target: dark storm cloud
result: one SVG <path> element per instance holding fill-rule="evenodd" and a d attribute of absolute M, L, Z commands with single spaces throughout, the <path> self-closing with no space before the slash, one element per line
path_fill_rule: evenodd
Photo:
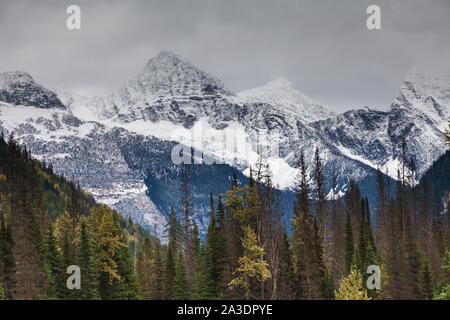
<path fill-rule="evenodd" d="M 296 88 L 318 101 L 333 107 L 338 111 L 366 105 L 387 108 L 407 71 L 411 70 L 433 74 L 450 74 L 450 0 L 425 1 L 417 0 L 347 0 L 308 1 L 292 0 L 174 0 L 142 1 L 12 1 L 0 0 L 0 70 L 23 70 L 29 72 L 40 82 L 49 86 L 64 87 L 73 92 L 90 95 L 100 95 L 110 92 L 135 75 L 157 51 L 171 50 L 185 57 L 203 69 L 221 78 L 226 85 L 237 91 L 261 85 L 277 76 L 282 75 L 291 80 Z M 65 28 L 66 9 L 71 3 L 81 6 L 82 26 L 81 31 L 70 31 Z M 374 3 L 381 7 L 382 30 L 370 31 L 366 29 L 366 7 Z"/>

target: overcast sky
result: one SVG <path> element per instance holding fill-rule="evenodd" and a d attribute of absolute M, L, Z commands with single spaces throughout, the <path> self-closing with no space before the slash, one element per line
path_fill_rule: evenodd
<path fill-rule="evenodd" d="M 183 56 L 204 70 L 222 79 L 226 86 L 237 91 L 262 85 L 280 75 L 290 79 L 296 88 L 312 98 L 339 111 L 367 105 L 386 109 L 396 94 L 406 73 L 412 70 L 433 75 L 450 75 L 450 0 L 444 0 L 309 0 L 234 0 L 76 1 L 15 1 L 0 0 L 0 71 L 21 70 L 29 72 L 38 82 L 51 87 L 63 87 L 75 93 L 92 96 L 107 94 L 138 73 L 152 56 L 163 50 L 170 50 Z M 71 31 L 66 28 L 66 9 L 71 3 L 81 6 L 81 31 Z M 366 27 L 366 8 L 371 4 L 380 5 L 382 30 L 369 31 Z"/>

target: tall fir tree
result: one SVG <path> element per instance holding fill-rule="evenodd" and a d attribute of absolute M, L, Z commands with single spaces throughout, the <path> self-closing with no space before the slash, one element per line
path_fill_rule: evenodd
<path fill-rule="evenodd" d="M 82 300 L 93 300 L 98 299 L 97 279 L 98 275 L 94 262 L 93 251 L 93 247 L 90 236 L 87 219 L 83 217 L 80 224 L 80 230 L 78 242 L 77 251 L 78 263 L 82 273 L 81 284 L 81 288 L 79 293 L 77 293 L 78 298 Z"/>
<path fill-rule="evenodd" d="M 347 212 L 346 218 L 345 233 L 345 260 L 346 272 L 349 273 L 354 262 L 354 247 L 353 234 L 351 221 L 350 216 L 351 215 Z"/>

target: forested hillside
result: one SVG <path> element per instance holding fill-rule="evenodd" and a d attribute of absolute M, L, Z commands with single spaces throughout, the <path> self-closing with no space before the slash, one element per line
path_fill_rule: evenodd
<path fill-rule="evenodd" d="M 2 137 L 0 141 L 1 205 L 0 260 L 1 297 L 8 299 L 450 299 L 450 266 L 449 197 L 443 210 L 442 198 L 435 195 L 444 184 L 425 182 L 439 173 L 446 174 L 445 155 L 424 175 L 429 178 L 417 183 L 414 161 L 406 156 L 407 145 L 403 143 L 402 161 L 398 170 L 398 182 L 394 183 L 379 171 L 376 188 L 378 192 L 375 204 L 362 196 L 358 185 L 352 181 L 344 197 L 327 201 L 323 163 L 318 149 L 312 157 L 313 166 L 308 168 L 305 154 L 301 153 L 298 163 L 299 175 L 296 180 L 296 196 L 293 206 L 293 218 L 287 222 L 269 166 L 262 160 L 251 170 L 248 184 L 242 184 L 234 174 L 227 192 L 214 196 L 210 194 L 209 225 L 205 241 L 201 239 L 194 217 L 197 208 L 192 200 L 190 181 L 196 166 L 180 165 L 181 177 L 178 185 L 173 186 L 173 203 L 167 225 L 157 227 L 164 229 L 166 237 L 161 239 L 151 235 L 106 206 L 98 204 L 74 183 L 54 174 L 51 167 L 32 159 L 30 154 L 11 139 L 6 143 Z M 66 285 L 68 265 L 78 265 L 81 269 L 81 289 L 68 290 Z M 377 265 L 381 271 L 381 289 L 367 289 L 367 267 Z M 312 183 L 308 182 L 307 173 L 310 169 L 314 174 Z"/>
<path fill-rule="evenodd" d="M 0 285 L 0 297 L 9 299 L 122 299 L 139 297 L 139 285 L 133 269 L 132 251 L 149 233 L 104 205 L 97 204 L 93 198 L 73 182 L 54 174 L 52 168 L 33 159 L 26 149 L 20 146 L 10 138 L 7 143 L 2 136 L 0 140 Z M 65 283 L 69 275 L 65 271 L 69 265 L 77 265 L 81 267 L 82 290 L 68 290 Z"/>

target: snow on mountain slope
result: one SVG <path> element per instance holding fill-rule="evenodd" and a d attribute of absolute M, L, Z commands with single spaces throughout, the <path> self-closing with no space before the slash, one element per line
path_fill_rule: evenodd
<path fill-rule="evenodd" d="M 7 134 L 11 133 L 40 159 L 52 163 L 56 171 L 69 177 L 73 176 L 100 201 L 118 208 L 122 214 L 132 216 L 133 220 L 147 227 L 164 224 L 170 188 L 177 181 L 167 181 L 177 177 L 177 166 L 172 162 L 171 153 L 178 143 L 202 151 L 216 163 L 226 163 L 248 175 L 250 166 L 255 166 L 262 149 L 274 175 L 274 184 L 283 189 L 293 188 L 297 171 L 296 167 L 301 150 L 305 153 L 308 166 L 312 168 L 314 149 L 319 148 L 323 160 L 329 195 L 332 175 L 338 176 L 338 186 L 334 193 L 342 195 L 352 178 L 370 193 L 376 174 L 375 168 L 389 169 L 389 175 L 395 179 L 400 153 L 401 137 L 405 134 L 408 144 L 408 155 L 416 160 L 419 176 L 446 150 L 442 137 L 442 131 L 450 114 L 450 81 L 429 78 L 418 75 L 408 75 L 389 112 L 367 108 L 335 114 L 294 89 L 286 79 L 278 79 L 260 88 L 247 90 L 236 95 L 225 87 L 221 81 L 196 67 L 186 60 L 170 52 L 162 52 L 150 60 L 141 73 L 108 96 L 91 99 L 72 95 L 61 89 L 49 90 L 36 83 L 25 73 L 5 73 L 0 76 L 0 126 Z M 229 174 L 232 170 L 228 167 L 202 168 L 197 172 Z M 197 192 L 206 192 L 204 186 L 209 177 L 196 176 Z M 222 185 L 216 189 L 221 193 L 227 184 L 227 177 L 223 177 Z M 207 199 L 207 195 L 196 194 L 197 199 Z"/>
<path fill-rule="evenodd" d="M 284 78 L 279 78 L 262 87 L 243 91 L 236 96 L 214 77 L 200 70 L 186 60 L 171 52 L 162 52 L 153 58 L 136 78 L 127 82 L 122 88 L 105 98 L 96 98 L 90 101 L 75 99 L 70 108 L 77 114 L 91 115 L 96 114 L 101 122 L 109 128 L 120 127 L 139 134 L 154 136 L 164 140 L 175 141 L 200 149 L 218 159 L 248 173 L 250 166 L 255 165 L 258 158 L 257 151 L 262 145 L 277 146 L 276 152 L 267 156 L 278 185 L 282 188 L 289 188 L 293 186 L 299 149 L 311 154 L 317 146 L 330 149 L 330 153 L 375 169 L 379 167 L 396 179 L 396 167 L 399 162 L 399 147 L 402 128 L 416 128 L 413 135 L 407 139 L 410 144 L 408 154 L 417 160 L 419 175 L 443 152 L 440 131 L 448 114 L 448 83 L 420 76 L 408 75 L 398 97 L 394 102 L 390 113 L 368 108 L 336 115 L 325 107 L 312 101 L 300 92 L 292 88 L 292 84 Z M 226 137 L 240 142 L 239 149 L 246 152 L 231 152 L 226 149 Z M 414 112 L 404 113 L 409 104 L 414 106 Z M 422 103 L 433 104 L 432 108 L 424 109 Z M 413 137 L 420 132 L 423 136 L 418 140 Z M 411 94 L 414 84 L 418 89 Z M 422 92 L 420 97 L 416 97 L 418 91 Z M 418 126 L 420 121 L 428 122 Z M 397 121 L 397 116 L 403 120 Z"/>
<path fill-rule="evenodd" d="M 401 88 L 399 95 L 394 101 L 392 105 L 392 109 L 389 115 L 389 125 L 388 132 L 394 147 L 393 152 L 394 156 L 400 154 L 401 143 L 401 138 L 405 136 L 408 147 L 407 151 L 409 156 L 414 159 L 418 168 L 418 173 L 421 174 L 448 148 L 445 144 L 443 138 L 443 132 L 447 125 L 450 117 L 450 79 L 446 78 L 441 79 L 426 77 L 422 75 L 413 74 L 409 74 Z"/>
<path fill-rule="evenodd" d="M 340 152 L 346 156 L 388 173 L 392 178 L 397 179 L 397 168 L 401 161 L 401 151 L 402 137 L 405 137 L 407 145 L 407 157 L 415 161 L 419 178 L 431 164 L 448 148 L 445 144 L 443 138 L 443 131 L 447 124 L 450 116 L 450 79 L 442 79 L 430 78 L 422 75 L 408 74 L 400 90 L 399 94 L 394 100 L 391 106 L 391 110 L 387 112 L 367 108 L 359 110 L 352 110 L 328 119 L 311 124 L 318 130 L 326 134 L 327 140 L 331 141 L 339 147 Z"/>
<path fill-rule="evenodd" d="M 96 200 L 117 209 L 126 216 L 132 216 L 133 220 L 143 226 L 151 227 L 155 224 L 164 224 L 165 218 L 159 211 L 147 195 L 147 190 L 144 182 L 145 176 L 142 172 L 131 170 L 120 149 L 121 145 L 114 131 L 95 121 L 82 121 L 66 110 L 57 108 L 45 109 L 29 106 L 16 105 L 0 102 L 0 128 L 6 136 L 12 134 L 17 141 L 26 145 L 35 158 L 53 165 L 54 170 L 59 174 L 64 174 L 68 179 L 75 178 L 80 185 L 94 196 Z M 126 131 L 121 135 L 127 135 Z"/>
<path fill-rule="evenodd" d="M 117 118 L 122 121 L 130 121 L 141 119 L 155 121 L 161 119 L 176 119 L 180 111 L 178 105 L 172 101 L 186 101 L 188 108 L 196 108 L 196 102 L 214 100 L 222 96 L 233 96 L 232 92 L 224 87 L 221 81 L 213 76 L 201 70 L 183 58 L 173 53 L 166 51 L 162 51 L 150 60 L 142 71 L 133 79 L 124 84 L 120 89 L 106 97 L 92 101 L 100 119 Z"/>
<path fill-rule="evenodd" d="M 27 73 L 18 71 L 8 72 L 0 73 L 0 101 L 11 103 L 16 105 L 37 106 L 40 108 L 55 108 L 64 109 L 65 107 L 54 92 L 36 83 L 32 77 Z"/>
<path fill-rule="evenodd" d="M 294 89 L 291 82 L 282 77 L 278 77 L 278 78 L 261 87 L 245 90 L 239 93 L 236 98 L 235 102 L 247 103 L 264 102 L 280 108 L 282 112 L 290 112 L 299 117 L 306 122 L 311 122 L 328 118 L 333 116 L 336 114 L 326 107 L 315 102 L 302 93 Z"/>

